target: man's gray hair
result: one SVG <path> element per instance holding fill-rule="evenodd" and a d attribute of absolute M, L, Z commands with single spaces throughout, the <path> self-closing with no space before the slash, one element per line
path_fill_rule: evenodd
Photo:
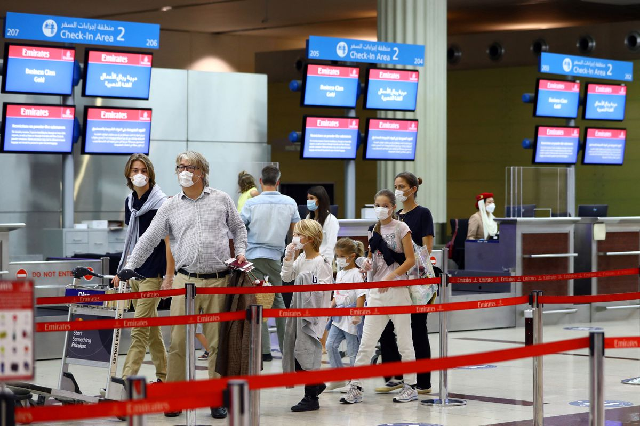
<path fill-rule="evenodd" d="M 275 186 L 281 177 L 281 173 L 277 166 L 273 165 L 268 165 L 262 169 L 261 175 L 262 185 Z"/>
<path fill-rule="evenodd" d="M 180 161 L 187 161 L 190 165 L 194 166 L 198 169 L 204 174 L 203 181 L 205 187 L 209 185 L 208 179 L 209 171 L 209 164 L 205 157 L 201 153 L 194 151 L 186 151 L 179 154 L 176 159 L 176 166 L 180 165 Z"/>

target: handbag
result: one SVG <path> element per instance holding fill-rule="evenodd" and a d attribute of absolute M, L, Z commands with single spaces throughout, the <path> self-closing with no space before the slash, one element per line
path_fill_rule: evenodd
<path fill-rule="evenodd" d="M 408 273 L 410 279 L 435 278 L 436 274 L 430 260 L 430 256 L 427 247 L 420 247 L 412 240 L 412 247 L 414 251 L 415 265 Z M 435 303 L 435 297 L 437 293 L 438 284 L 426 284 L 422 285 L 412 285 L 408 286 L 413 305 L 423 305 Z M 396 225 L 395 235 L 400 247 L 402 247 L 402 243 L 399 237 L 399 224 Z"/>

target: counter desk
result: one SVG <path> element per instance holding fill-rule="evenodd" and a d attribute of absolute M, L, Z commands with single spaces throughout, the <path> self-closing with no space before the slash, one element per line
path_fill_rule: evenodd
<path fill-rule="evenodd" d="M 581 220 L 578 218 L 495 218 L 499 225 L 499 241 L 466 241 L 465 246 L 466 275 L 472 275 L 476 271 L 480 271 L 484 274 L 493 272 L 497 275 L 533 275 L 570 273 L 574 272 L 574 260 L 578 255 L 574 249 L 574 241 L 575 225 Z M 559 281 L 529 282 L 511 283 L 509 293 L 513 296 L 529 295 L 533 290 L 541 290 L 544 295 L 563 296 L 574 295 L 573 280 L 563 280 Z M 588 309 L 577 309 L 573 307 L 550 306 L 545 309 L 550 312 L 544 319 L 550 323 L 584 321 L 589 321 Z M 515 325 L 524 325 L 523 312 L 527 307 L 523 305 L 515 308 Z M 566 314 L 579 314 L 570 316 Z M 506 293 L 506 288 L 502 290 Z"/>
<path fill-rule="evenodd" d="M 576 272 L 592 272 L 631 268 L 637 268 L 640 264 L 640 217 L 600 217 L 596 218 L 582 218 L 576 226 L 576 250 L 579 255 L 576 259 Z M 625 276 L 596 278 L 576 280 L 575 287 L 575 294 L 588 295 L 622 293 L 640 291 L 640 277 L 635 274 Z M 640 317 L 640 300 L 631 301 L 596 303 L 591 305 L 591 321 L 622 320 L 633 317 Z"/>

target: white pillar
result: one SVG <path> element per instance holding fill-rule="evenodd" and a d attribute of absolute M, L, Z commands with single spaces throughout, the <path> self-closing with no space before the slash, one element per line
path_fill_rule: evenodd
<path fill-rule="evenodd" d="M 446 133 L 447 117 L 446 113 L 447 103 L 447 64 L 446 60 L 447 40 L 447 0 L 378 0 L 378 41 L 425 45 L 425 65 L 419 68 L 420 74 L 417 108 L 415 113 L 393 112 L 384 112 L 379 115 L 386 118 L 417 118 L 419 122 L 418 140 L 415 161 L 382 161 L 378 162 L 378 188 L 392 188 L 395 175 L 403 171 L 409 171 L 422 178 L 424 182 L 418 194 L 418 202 L 431 210 L 436 223 L 446 223 L 447 144 Z"/>

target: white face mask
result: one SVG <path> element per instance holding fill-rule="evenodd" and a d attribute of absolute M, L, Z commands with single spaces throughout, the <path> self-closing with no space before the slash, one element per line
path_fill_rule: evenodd
<path fill-rule="evenodd" d="M 389 216 L 389 211 L 387 208 L 383 207 L 374 207 L 374 212 L 376 216 L 379 220 L 384 220 L 388 218 Z"/>
<path fill-rule="evenodd" d="M 133 185 L 137 187 L 143 187 L 147 184 L 148 180 L 147 176 L 146 176 L 142 174 L 137 174 L 130 178 Z"/>
<path fill-rule="evenodd" d="M 339 257 L 337 258 L 336 259 L 336 264 L 338 268 L 343 269 L 348 265 L 348 261 L 347 258 L 343 257 Z"/>
<path fill-rule="evenodd" d="M 486 206 L 486 211 L 489 213 L 493 213 L 495 210 L 495 203 L 492 203 Z"/>
<path fill-rule="evenodd" d="M 179 179 L 179 183 L 182 187 L 186 187 L 186 188 L 190 187 L 194 185 L 194 183 L 192 179 L 193 175 L 193 173 L 189 172 L 186 170 L 183 171 L 178 174 Z"/>
<path fill-rule="evenodd" d="M 294 236 L 292 239 L 292 243 L 297 250 L 302 249 L 304 246 L 303 242 L 302 244 L 301 242 L 301 238 L 298 236 Z"/>
<path fill-rule="evenodd" d="M 397 201 L 400 202 L 404 202 L 406 201 L 408 197 L 404 195 L 404 192 L 400 190 L 395 190 L 395 196 Z"/>

